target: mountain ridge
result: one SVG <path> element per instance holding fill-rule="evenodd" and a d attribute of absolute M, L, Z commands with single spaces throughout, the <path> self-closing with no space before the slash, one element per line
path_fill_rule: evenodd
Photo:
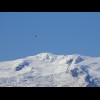
<path fill-rule="evenodd" d="M 31 87 L 99 87 L 100 85 L 100 57 L 91 57 L 77 54 L 69 55 L 54 55 L 56 54 L 45 52 L 47 53 L 41 53 L 33 56 L 29 56 L 24 58 L 11 61 L 6 61 L 0 62 L 0 86 L 6 86 L 4 87 L 13 86 L 18 86 L 24 87 L 22 86 Z"/>

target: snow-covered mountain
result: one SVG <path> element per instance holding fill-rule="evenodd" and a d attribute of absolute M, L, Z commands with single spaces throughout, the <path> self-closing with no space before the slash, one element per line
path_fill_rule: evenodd
<path fill-rule="evenodd" d="M 92 57 L 84 56 L 76 54 L 72 55 L 55 55 L 51 53 L 41 53 L 34 56 L 30 56 L 25 58 L 11 61 L 8 61 L 0 62 L 0 86 L 7 87 L 11 86 L 12 87 L 100 87 L 100 57 Z"/>

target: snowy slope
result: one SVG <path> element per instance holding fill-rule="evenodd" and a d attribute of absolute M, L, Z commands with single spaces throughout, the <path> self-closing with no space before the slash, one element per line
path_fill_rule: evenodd
<path fill-rule="evenodd" d="M 32 87 L 100 87 L 100 57 L 92 57 L 84 56 L 76 54 L 72 55 L 55 55 L 51 53 L 42 53 L 34 56 L 30 56 L 25 58 L 12 61 L 8 61 L 0 62 L 0 86 L 9 87 L 7 86 L 14 87 L 25 87 L 23 86 Z"/>

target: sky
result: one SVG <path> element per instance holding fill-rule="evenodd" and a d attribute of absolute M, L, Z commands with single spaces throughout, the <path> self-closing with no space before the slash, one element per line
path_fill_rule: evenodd
<path fill-rule="evenodd" d="M 63 54 L 61 55 L 79 54 L 89 56 L 100 57 L 100 12 L 0 12 L 0 61 L 5 61 L 18 59 L 23 58 L 28 56 L 32 56 L 37 54 L 42 53 L 48 52 L 53 53 L 58 55 Z M 33 34 L 33 33 L 37 33 L 37 37 L 35 38 Z"/>

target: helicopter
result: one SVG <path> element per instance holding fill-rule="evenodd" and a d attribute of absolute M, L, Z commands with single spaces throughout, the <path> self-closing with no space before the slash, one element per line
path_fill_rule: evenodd
<path fill-rule="evenodd" d="M 34 37 L 37 37 L 37 33 L 33 33 Z"/>

